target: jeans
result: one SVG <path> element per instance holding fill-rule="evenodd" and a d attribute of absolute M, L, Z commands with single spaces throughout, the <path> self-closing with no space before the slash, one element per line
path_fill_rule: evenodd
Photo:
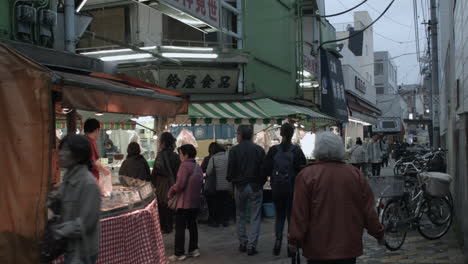
<path fill-rule="evenodd" d="M 250 248 L 256 248 L 259 236 L 261 223 L 261 212 L 263 196 L 263 190 L 254 191 L 250 185 L 246 185 L 242 190 L 236 187 L 236 191 L 237 221 L 238 237 L 241 244 L 246 245 Z M 248 203 L 250 203 L 250 223 L 251 225 L 249 234 L 247 235 L 246 225 L 247 211 L 248 207 L 247 206 Z"/>
<path fill-rule="evenodd" d="M 175 249 L 174 254 L 177 256 L 181 256 L 185 254 L 185 229 L 188 228 L 190 236 L 189 243 L 189 248 L 188 253 L 198 249 L 198 231 L 196 219 L 197 219 L 199 209 L 178 209 L 175 214 Z"/>
<path fill-rule="evenodd" d="M 375 176 L 380 176 L 381 164 L 382 163 L 372 163 L 372 175 Z"/>
<path fill-rule="evenodd" d="M 319 260 L 315 261 L 313 260 L 309 260 L 308 259 L 307 264 L 355 264 L 356 262 L 356 258 L 352 258 L 352 259 L 333 260 Z"/>
<path fill-rule="evenodd" d="M 173 229 L 173 218 L 174 212 L 169 207 L 168 209 L 167 203 L 159 202 L 158 203 L 158 209 L 160 221 L 160 226 L 163 233 L 171 233 Z"/>
<path fill-rule="evenodd" d="M 213 206 L 213 217 L 216 224 L 227 224 L 229 221 L 229 204 L 228 204 L 230 197 L 230 195 L 228 191 L 217 191 L 214 197 Z"/>
<path fill-rule="evenodd" d="M 283 232 L 286 219 L 287 219 L 289 227 L 292 205 L 292 191 L 274 190 L 273 188 L 272 193 L 273 202 L 274 204 L 276 213 L 275 230 L 276 240 L 282 240 Z"/>
<path fill-rule="evenodd" d="M 98 261 L 97 260 L 98 255 L 94 255 L 89 257 L 81 258 L 81 262 L 84 264 L 94 264 Z M 67 254 L 65 254 L 64 259 L 64 264 L 69 264 L 74 263 L 73 261 L 73 257 Z"/>

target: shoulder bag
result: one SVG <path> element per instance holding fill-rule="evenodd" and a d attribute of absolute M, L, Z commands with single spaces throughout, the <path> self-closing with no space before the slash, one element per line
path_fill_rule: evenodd
<path fill-rule="evenodd" d="M 177 193 L 172 197 L 168 199 L 168 208 L 172 209 L 173 210 L 177 210 L 177 203 L 182 193 L 190 182 L 190 178 L 195 174 L 197 166 L 195 162 L 195 164 L 192 172 L 186 180 L 185 182 L 184 189 Z"/>

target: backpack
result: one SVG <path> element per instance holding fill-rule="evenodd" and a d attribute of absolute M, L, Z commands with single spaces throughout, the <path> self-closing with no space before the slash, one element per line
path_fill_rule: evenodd
<path fill-rule="evenodd" d="M 278 146 L 278 150 L 273 159 L 274 164 L 273 169 L 272 176 L 271 174 L 272 180 L 272 186 L 281 189 L 292 188 L 294 181 L 295 176 L 294 159 L 294 154 L 293 152 L 297 146 L 291 145 L 287 151 L 283 150 L 282 146 Z"/>

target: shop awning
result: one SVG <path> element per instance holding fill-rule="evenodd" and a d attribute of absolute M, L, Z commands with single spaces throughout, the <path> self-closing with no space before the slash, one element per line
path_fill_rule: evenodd
<path fill-rule="evenodd" d="M 250 102 L 236 102 L 214 103 L 194 103 L 190 104 L 189 109 L 189 117 L 215 118 L 231 118 L 238 119 L 236 118 L 245 119 L 258 119 L 269 118 L 270 116 L 266 113 L 253 102 L 249 101 Z"/>
<path fill-rule="evenodd" d="M 122 113 L 152 116 L 173 117 L 177 115 L 186 113 L 188 103 L 182 98 L 162 93 L 155 89 L 148 87 L 136 86 L 132 84 L 127 85 L 124 81 L 117 77 L 113 79 L 94 76 L 77 74 L 67 72 L 53 71 L 56 77 L 55 82 L 62 94 L 62 106 L 65 107 L 91 111 L 97 111 L 113 113 Z"/>
<path fill-rule="evenodd" d="M 285 117 L 293 115 L 305 115 L 308 119 L 317 121 L 336 122 L 336 119 L 324 114 L 306 107 L 289 104 L 281 103 L 275 101 L 267 98 L 261 99 L 254 100 L 255 104 L 256 104 L 267 113 L 271 117 Z"/>

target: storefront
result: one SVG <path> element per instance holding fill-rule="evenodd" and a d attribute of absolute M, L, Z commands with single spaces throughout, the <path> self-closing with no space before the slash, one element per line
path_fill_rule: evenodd
<path fill-rule="evenodd" d="M 100 161 L 115 170 L 124 156 L 127 143 L 115 137 L 132 131 L 138 135 L 140 117 L 145 116 L 169 118 L 187 112 L 187 103 L 182 95 L 128 78 L 98 74 L 81 74 L 50 70 L 28 59 L 10 48 L 0 44 L 1 105 L 3 110 L 0 115 L 8 126 L 2 130 L 2 138 L 7 139 L 4 175 L 9 175 L 5 180 L 1 191 L 3 200 L 1 209 L 4 215 L 0 221 L 0 246 L 5 263 L 37 263 L 37 243 L 47 219 L 46 198 L 50 188 L 56 165 L 53 161 L 57 138 L 70 132 L 81 133 L 81 122 L 90 116 L 101 120 L 102 135 L 101 142 L 107 136 L 119 143 L 120 148 Z M 103 197 L 101 220 L 101 239 L 99 263 L 166 263 L 166 258 L 157 211 L 157 204 L 151 184 L 119 177 L 117 172 L 108 178 L 102 177 L 106 190 Z M 130 248 L 126 245 L 129 240 L 142 242 Z M 149 136 L 154 136 L 149 132 L 143 132 Z M 64 261 L 59 259 L 55 263 Z"/>

